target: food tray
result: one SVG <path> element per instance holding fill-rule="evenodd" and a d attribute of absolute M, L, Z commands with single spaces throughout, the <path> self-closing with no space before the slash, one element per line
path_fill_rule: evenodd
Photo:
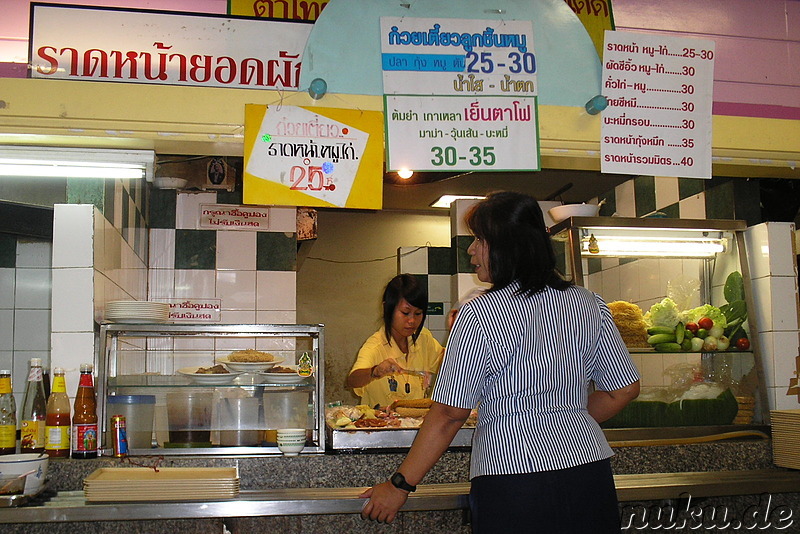
<path fill-rule="evenodd" d="M 404 428 L 390 427 L 355 429 L 333 429 L 326 426 L 328 437 L 328 446 L 334 450 L 361 449 L 410 448 L 418 432 L 418 428 Z M 459 430 L 451 443 L 450 447 L 471 447 L 472 438 L 475 428 L 467 427 Z"/>

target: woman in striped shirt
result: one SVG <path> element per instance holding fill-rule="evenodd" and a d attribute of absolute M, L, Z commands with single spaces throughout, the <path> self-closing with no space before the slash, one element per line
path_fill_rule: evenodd
<path fill-rule="evenodd" d="M 609 458 L 613 454 L 598 424 L 617 413 L 639 394 L 639 376 L 605 303 L 598 295 L 564 280 L 556 270 L 554 251 L 537 201 L 530 196 L 511 192 L 493 193 L 470 210 L 465 220 L 475 238 L 468 249 L 478 280 L 492 284 L 490 289 L 461 308 L 451 334 L 433 396 L 434 403 L 407 457 L 390 480 L 369 489 L 362 496 L 371 498 L 362 511 L 362 517 L 390 523 L 413 489 L 446 450 L 474 406 L 481 405 L 472 446 L 470 503 L 473 532 L 611 533 L 620 531 L 616 494 Z"/>

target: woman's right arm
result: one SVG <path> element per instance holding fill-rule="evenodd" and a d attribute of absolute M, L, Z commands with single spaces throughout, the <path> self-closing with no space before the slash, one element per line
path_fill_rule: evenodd
<path fill-rule="evenodd" d="M 361 368 L 352 370 L 348 376 L 346 382 L 347 386 L 354 388 L 362 387 L 368 384 L 372 381 L 387 375 L 401 372 L 402 368 L 394 358 L 387 358 L 378 364 L 368 368 Z"/>

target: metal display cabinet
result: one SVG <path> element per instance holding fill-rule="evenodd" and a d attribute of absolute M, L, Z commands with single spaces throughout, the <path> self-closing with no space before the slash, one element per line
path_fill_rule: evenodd
<path fill-rule="evenodd" d="M 299 415 L 303 420 L 293 425 L 307 428 L 307 442 L 302 454 L 324 452 L 326 435 L 324 417 L 324 325 L 233 325 L 133 324 L 107 323 L 100 326 L 97 378 L 98 415 L 103 437 L 103 449 L 109 452 L 111 445 L 108 429 L 108 397 L 118 395 L 153 395 L 156 399 L 152 448 L 131 448 L 131 455 L 213 455 L 217 456 L 281 454 L 274 440 L 274 429 L 268 428 L 271 417 L 274 422 L 276 409 L 281 411 L 289 398 L 297 420 L 299 399 L 305 413 Z M 312 357 L 313 375 L 290 384 L 278 383 L 261 373 L 243 373 L 224 384 L 197 383 L 184 369 L 195 367 L 211 367 L 234 351 L 248 349 L 269 352 L 282 361 L 277 364 L 285 366 L 296 364 L 303 353 Z M 176 446 L 170 436 L 166 399 L 168 394 L 187 396 L 196 392 L 213 393 L 212 421 L 207 442 Z M 259 439 L 256 445 L 251 438 L 247 445 L 225 443 L 222 428 L 231 430 L 232 418 L 219 407 L 225 398 L 258 398 Z"/>
<path fill-rule="evenodd" d="M 660 353 L 653 348 L 628 348 L 642 375 L 642 386 L 668 387 L 663 372 L 667 367 L 683 360 L 692 365 L 699 364 L 704 376 L 736 384 L 736 389 L 747 389 L 746 397 L 737 397 L 737 402 L 750 402 L 750 410 L 756 409 L 751 424 L 768 424 L 769 408 L 760 354 L 755 310 L 744 238 L 745 222 L 733 220 L 699 220 L 656 218 L 591 217 L 571 217 L 550 227 L 560 269 L 576 283 L 601 295 L 606 302 L 627 301 L 639 305 L 644 313 L 668 294 L 668 284 L 694 286 L 690 279 L 698 281 L 693 304 L 682 309 L 689 309 L 705 304 L 720 306 L 726 303 L 723 289 L 727 276 L 734 271 L 740 271 L 744 282 L 745 302 L 748 310 L 747 333 L 750 343 L 750 350 L 736 350 L 732 347 L 728 351 Z M 729 430 L 743 428 L 742 424 L 735 424 Z"/>

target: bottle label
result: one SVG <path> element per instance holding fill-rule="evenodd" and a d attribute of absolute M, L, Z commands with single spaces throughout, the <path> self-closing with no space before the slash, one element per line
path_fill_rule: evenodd
<path fill-rule="evenodd" d="M 11 381 L 11 377 L 4 377 L 0 379 L 0 394 L 7 394 L 12 393 Z"/>
<path fill-rule="evenodd" d="M 29 382 L 34 381 L 39 382 L 43 380 L 43 369 L 40 367 L 31 367 L 29 372 L 28 379 Z"/>
<path fill-rule="evenodd" d="M 62 375 L 56 375 L 53 379 L 52 389 L 51 393 L 56 393 L 60 392 L 62 393 L 66 393 L 66 388 L 65 377 Z"/>
<path fill-rule="evenodd" d="M 20 425 L 21 435 L 21 449 L 42 449 L 45 445 L 45 422 L 37 420 L 22 420 Z"/>
<path fill-rule="evenodd" d="M 45 450 L 54 451 L 69 449 L 70 443 L 70 426 L 46 426 L 46 433 Z"/>
<path fill-rule="evenodd" d="M 79 387 L 93 387 L 93 377 L 91 373 L 81 373 L 79 380 Z"/>
<path fill-rule="evenodd" d="M 97 438 L 98 426 L 95 422 L 91 424 L 73 424 L 72 429 L 72 451 L 77 452 L 96 452 L 98 443 Z"/>
<path fill-rule="evenodd" d="M 16 447 L 16 425 L 0 425 L 0 449 L 12 449 Z"/>

